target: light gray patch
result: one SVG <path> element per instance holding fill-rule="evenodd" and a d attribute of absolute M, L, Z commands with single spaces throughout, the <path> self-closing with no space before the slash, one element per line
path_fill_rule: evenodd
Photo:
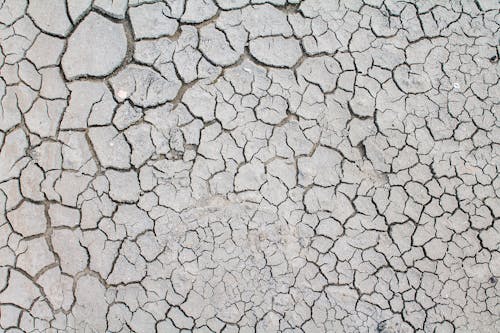
<path fill-rule="evenodd" d="M 127 40 L 125 35 L 125 31 L 122 24 L 115 23 L 106 18 L 101 15 L 92 12 L 77 26 L 74 32 L 68 40 L 68 46 L 62 58 L 62 68 L 67 79 L 72 79 L 83 76 L 100 77 L 108 75 L 116 69 L 122 63 L 125 58 L 127 47 Z"/>

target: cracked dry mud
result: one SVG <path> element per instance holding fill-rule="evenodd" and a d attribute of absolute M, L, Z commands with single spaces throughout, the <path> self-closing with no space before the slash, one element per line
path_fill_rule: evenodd
<path fill-rule="evenodd" d="M 422 332 L 500 332 L 500 86 L 499 73 L 500 5 L 497 0 L 303 0 L 0 0 L 0 332 L 306 332 L 368 332 L 391 333 Z"/>

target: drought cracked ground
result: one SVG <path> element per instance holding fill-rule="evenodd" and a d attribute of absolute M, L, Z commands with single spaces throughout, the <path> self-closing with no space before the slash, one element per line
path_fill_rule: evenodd
<path fill-rule="evenodd" d="M 0 332 L 334 332 L 500 332 L 500 87 L 499 72 L 500 4 L 495 0 L 412 1 L 352 0 L 0 0 Z"/>

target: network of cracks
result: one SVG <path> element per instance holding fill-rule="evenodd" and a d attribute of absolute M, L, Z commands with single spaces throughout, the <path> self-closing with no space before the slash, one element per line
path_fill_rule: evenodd
<path fill-rule="evenodd" d="M 500 5 L 497 0 L 303 0 L 0 0 L 0 332 L 305 332 L 393 332 L 500 332 L 500 324 L 500 102 Z"/>

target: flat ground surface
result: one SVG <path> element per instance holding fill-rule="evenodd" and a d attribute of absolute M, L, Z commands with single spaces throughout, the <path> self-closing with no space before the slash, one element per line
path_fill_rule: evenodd
<path fill-rule="evenodd" d="M 410 332 L 500 332 L 500 86 L 499 73 L 500 5 L 497 0 L 407 1 L 353 0 L 0 0 L 0 332 L 341 332 L 405 333 Z"/>

